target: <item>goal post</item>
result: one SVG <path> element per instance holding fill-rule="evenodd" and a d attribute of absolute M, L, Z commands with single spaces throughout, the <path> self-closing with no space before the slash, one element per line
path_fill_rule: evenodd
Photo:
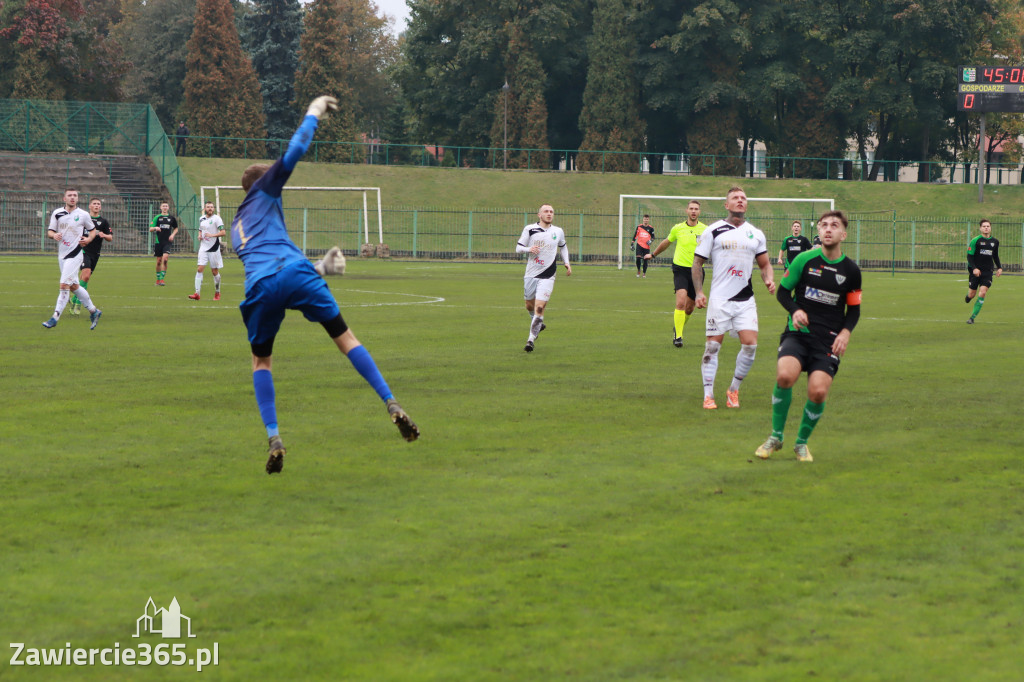
<path fill-rule="evenodd" d="M 636 219 L 638 225 L 641 214 L 645 212 L 645 206 L 658 207 L 663 217 L 680 222 L 686 219 L 685 207 L 691 200 L 706 201 L 725 201 L 726 196 L 645 195 L 635 194 L 620 194 L 618 210 L 618 252 L 617 263 L 618 269 L 622 269 L 625 243 L 627 213 L 630 220 Z M 835 200 L 831 198 L 766 198 L 748 197 L 748 219 L 765 232 L 770 239 L 775 237 L 758 224 L 758 213 L 756 209 L 768 204 L 772 207 L 764 213 L 768 220 L 816 219 L 816 207 L 835 209 Z M 724 210 L 718 212 L 707 206 L 702 206 L 702 214 L 701 221 L 708 224 L 724 216 Z M 669 229 L 663 228 L 656 232 L 658 241 L 666 236 Z M 809 213 L 805 213 L 793 206 L 787 208 L 785 204 L 805 206 Z M 635 202 L 637 211 L 627 211 L 627 202 Z M 683 203 L 676 209 L 674 202 Z"/>
<path fill-rule="evenodd" d="M 378 243 L 382 245 L 384 241 L 383 232 L 382 207 L 381 192 L 379 187 L 329 187 L 295 186 L 288 185 L 283 189 L 289 194 L 300 191 L 317 192 L 350 192 L 362 194 L 362 215 L 363 243 L 370 243 L 370 227 L 368 200 L 368 193 L 375 193 L 376 203 Z M 216 213 L 222 216 L 221 197 L 221 191 L 242 191 L 242 186 L 201 186 L 200 199 L 203 207 L 208 200 L 214 203 Z M 302 235 L 300 247 L 305 255 L 306 247 L 307 224 L 304 218 L 302 226 Z M 285 208 L 304 208 L 292 206 Z"/>

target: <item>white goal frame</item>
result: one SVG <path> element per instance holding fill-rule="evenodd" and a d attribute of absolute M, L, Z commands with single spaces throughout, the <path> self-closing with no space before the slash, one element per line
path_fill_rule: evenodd
<path fill-rule="evenodd" d="M 363 204 L 363 222 L 365 243 L 369 243 L 369 226 L 367 196 L 367 192 L 375 192 L 378 218 L 378 232 L 379 244 L 383 244 L 382 207 L 380 187 L 332 187 L 292 186 L 288 185 L 284 189 L 294 191 L 347 191 L 362 192 Z M 212 190 L 214 198 L 215 209 L 218 215 L 220 214 L 220 190 L 243 190 L 241 186 L 222 186 L 202 186 L 200 193 L 200 212 L 206 201 L 206 190 Z"/>
<path fill-rule="evenodd" d="M 685 200 L 698 200 L 705 201 L 720 200 L 724 201 L 727 197 L 723 196 L 697 196 L 663 195 L 620 194 L 618 212 L 618 269 L 623 269 L 624 219 L 624 199 Z M 831 210 L 835 210 L 835 200 L 830 198 L 762 198 L 748 197 L 748 203 L 759 202 L 821 203 L 828 203 Z"/>

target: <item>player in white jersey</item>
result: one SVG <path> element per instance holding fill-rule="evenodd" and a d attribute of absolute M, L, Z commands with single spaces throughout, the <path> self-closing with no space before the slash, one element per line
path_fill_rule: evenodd
<path fill-rule="evenodd" d="M 756 352 L 758 336 L 757 310 L 752 285 L 752 273 L 755 263 L 760 270 L 761 278 L 771 294 L 775 292 L 774 274 L 768 255 L 765 235 L 745 219 L 747 198 L 742 188 L 734 187 L 729 190 L 725 204 L 729 217 L 711 224 L 703 233 L 695 252 L 693 267 L 693 280 L 697 295 L 695 303 L 697 308 L 707 307 L 706 326 L 706 345 L 702 360 L 702 375 L 704 386 L 704 409 L 717 409 L 714 399 L 714 383 L 718 365 L 718 354 L 726 332 L 739 337 L 741 345 L 732 382 L 727 392 L 727 407 L 739 407 L 738 392 L 740 385 L 752 366 Z M 712 261 L 713 276 L 709 298 L 703 292 L 703 263 Z"/>
<path fill-rule="evenodd" d="M 200 290 L 204 276 L 203 272 L 206 265 L 210 265 L 214 278 L 215 289 L 214 300 L 220 300 L 220 287 L 221 281 L 220 270 L 223 265 L 220 237 L 227 235 L 222 219 L 214 211 L 214 203 L 207 201 L 204 206 L 204 213 L 199 223 L 199 236 L 201 240 L 198 255 L 198 263 L 195 281 L 195 293 L 187 297 L 193 300 L 200 300 Z"/>
<path fill-rule="evenodd" d="M 91 330 L 95 328 L 102 313 L 93 303 L 86 289 L 78 284 L 78 274 L 83 261 L 82 248 L 96 237 L 90 214 L 77 206 L 78 200 L 78 191 L 74 189 L 67 189 L 64 194 L 64 206 L 53 211 L 47 233 L 50 238 L 58 242 L 59 265 L 61 273 L 59 293 L 53 316 L 42 325 L 47 328 L 55 327 L 70 298 L 72 292 L 76 293 L 80 300 L 90 312 Z"/>
<path fill-rule="evenodd" d="M 525 227 L 516 247 L 516 253 L 529 253 L 524 279 L 524 298 L 526 308 L 531 317 L 529 336 L 524 351 L 530 352 L 534 351 L 534 343 L 539 333 L 545 329 L 543 314 L 552 293 L 557 269 L 557 256 L 560 250 L 567 276 L 571 276 L 571 267 L 564 232 L 561 228 L 552 224 L 554 213 L 553 207 L 546 204 L 541 206 L 538 212 L 538 222 Z"/>

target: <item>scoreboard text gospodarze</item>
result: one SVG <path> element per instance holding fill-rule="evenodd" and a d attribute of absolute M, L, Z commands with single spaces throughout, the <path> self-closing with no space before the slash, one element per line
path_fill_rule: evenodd
<path fill-rule="evenodd" d="M 980 113 L 997 112 L 1024 112 L 1024 67 L 982 66 L 966 66 L 959 68 L 958 89 L 958 111 L 964 111 Z"/>

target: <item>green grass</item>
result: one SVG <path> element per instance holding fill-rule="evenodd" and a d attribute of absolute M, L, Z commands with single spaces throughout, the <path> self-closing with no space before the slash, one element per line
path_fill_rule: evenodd
<path fill-rule="evenodd" d="M 899 217 L 937 216 L 1016 221 L 1024 211 L 1024 185 L 987 185 L 984 204 L 979 204 L 977 185 L 943 185 L 908 183 L 649 175 L 481 170 L 303 162 L 298 166 L 290 183 L 294 186 L 380 186 L 384 207 L 441 207 L 467 209 L 500 208 L 535 208 L 544 202 L 553 203 L 557 214 L 578 211 L 618 215 L 618 194 L 721 196 L 732 184 L 741 184 L 750 197 L 836 198 L 837 208 L 850 212 L 895 210 Z M 239 185 L 242 172 L 252 161 L 187 157 L 179 160 L 197 192 L 202 185 Z"/>
<path fill-rule="evenodd" d="M 814 464 L 795 463 L 788 447 L 767 463 L 751 455 L 769 431 L 769 398 L 782 308 L 759 291 L 762 332 L 758 359 L 741 392 L 740 410 L 701 410 L 702 312 L 692 318 L 683 350 L 671 347 L 671 272 L 658 267 L 644 280 L 608 267 L 577 267 L 571 279 L 560 275 L 535 354 L 522 352 L 529 321 L 521 305 L 521 266 L 350 261 L 348 275 L 330 282 L 348 321 L 424 433 L 417 443 L 402 442 L 377 398 L 316 326 L 290 314 L 274 349 L 278 410 L 288 454 L 282 475 L 264 474 L 266 440 L 252 394 L 249 352 L 237 306 L 242 295 L 238 261 L 227 263 L 223 301 L 190 302 L 194 260 L 172 259 L 167 288 L 153 287 L 151 259 L 104 258 L 89 290 L 105 313 L 97 330 L 67 314 L 53 331 L 42 329 L 56 296 L 54 258 L 3 258 L 0 376 L 4 393 L 0 479 L 0 640 L 35 647 L 136 647 L 135 623 L 150 595 L 162 607 L 176 596 L 196 635 L 187 648 L 219 646 L 220 660 L 203 678 L 242 680 L 1005 680 L 1019 678 L 1024 532 L 1019 414 L 1024 391 L 1019 375 L 1024 279 L 997 279 L 977 325 L 967 326 L 963 276 L 865 274 L 864 312 L 811 445 Z M 0 662 L 2 679 L 177 679 L 186 673 L 174 667 L 14 667 Z M 723 398 L 739 344 L 725 341 L 717 388 Z M 786 444 L 792 444 L 805 383 L 796 388 Z"/>

